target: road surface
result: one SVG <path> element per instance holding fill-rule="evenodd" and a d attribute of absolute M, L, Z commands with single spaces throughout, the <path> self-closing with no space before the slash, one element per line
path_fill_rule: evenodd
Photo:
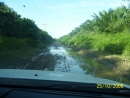
<path fill-rule="evenodd" d="M 82 68 L 80 68 L 80 65 L 85 64 L 80 58 L 75 58 L 69 55 L 69 54 L 66 50 L 70 48 L 65 48 L 63 45 L 58 42 L 54 42 L 49 46 L 48 45 L 47 49 L 45 49 L 39 54 L 35 56 L 30 58 L 29 60 L 22 62 L 15 63 L 11 68 L 12 69 L 28 69 L 39 70 L 50 71 L 54 71 L 67 72 L 76 73 L 85 74 L 85 71 L 82 70 Z M 87 67 L 87 64 L 86 65 Z"/>

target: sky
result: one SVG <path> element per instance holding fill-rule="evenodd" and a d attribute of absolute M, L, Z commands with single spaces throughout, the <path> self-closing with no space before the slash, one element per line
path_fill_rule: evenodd
<path fill-rule="evenodd" d="M 90 19 L 91 21 L 92 17 L 90 16 L 94 14 L 92 13 L 96 13 L 98 16 L 99 11 L 103 11 L 103 10 L 107 11 L 111 8 L 114 9 L 118 7 L 122 4 L 127 6 L 130 1 L 128 0 L 0 0 L 2 2 L 3 2 L 19 14 L 23 17 L 28 18 L 34 21 L 39 28 L 46 31 L 54 38 L 58 38 L 64 35 L 68 34 L 77 27 L 79 26 L 87 20 Z"/>

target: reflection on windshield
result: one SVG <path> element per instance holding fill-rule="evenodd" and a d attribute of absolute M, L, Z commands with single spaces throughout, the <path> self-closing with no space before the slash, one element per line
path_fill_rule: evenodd
<path fill-rule="evenodd" d="M 62 72 L 62 74 L 66 73 L 83 75 L 87 76 L 88 75 L 94 77 L 107 79 L 116 81 L 130 85 L 130 40 L 129 42 L 130 34 L 130 28 L 129 30 L 130 22 L 130 5 L 129 1 L 117 0 L 120 2 L 114 1 L 109 1 L 107 0 L 103 2 L 99 1 L 69 1 L 63 2 L 56 0 L 56 2 L 42 1 L 37 1 L 32 0 L 27 3 L 24 0 L 19 2 L 15 0 L 11 3 L 7 0 L 3 1 L 5 2 L 0 2 L 0 69 L 15 69 L 41 70 L 45 72 Z M 45 20 L 49 22 L 45 24 Z M 117 5 L 111 5 L 115 3 Z M 20 6 L 18 5 L 23 4 Z"/>

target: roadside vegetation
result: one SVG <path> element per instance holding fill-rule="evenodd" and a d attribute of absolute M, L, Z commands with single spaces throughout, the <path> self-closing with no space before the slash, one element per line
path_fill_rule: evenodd
<path fill-rule="evenodd" d="M 21 15 L 20 15 L 11 8 L 4 4 L 4 2 L 0 2 L 0 66 L 5 66 L 15 62 L 18 60 L 21 60 L 29 57 L 30 56 L 39 52 L 43 50 L 42 49 L 47 45 L 50 44 L 53 40 L 53 38 L 45 31 L 44 31 L 37 27 L 37 26 L 34 21 L 27 18 L 22 18 Z"/>
<path fill-rule="evenodd" d="M 122 55 L 130 56 L 130 42 L 129 37 L 130 39 L 130 33 L 127 31 L 123 31 L 123 32 L 112 34 L 104 32 L 102 33 L 93 33 L 95 32 L 89 33 L 78 33 L 74 36 L 73 37 L 67 36 L 64 38 L 64 37 L 60 39 L 61 42 L 72 47 L 79 48 L 91 48 L 102 51 L 106 52 L 111 54 Z"/>
<path fill-rule="evenodd" d="M 130 72 L 130 28 L 130 3 L 127 7 L 122 5 L 122 7 L 119 7 L 115 9 L 110 8 L 108 11 L 100 11 L 98 16 L 95 12 L 92 16 L 93 18 L 92 20 L 88 20 L 83 23 L 78 27 L 77 27 L 71 32 L 67 35 L 63 36 L 57 40 L 64 44 L 70 47 L 72 47 L 73 50 L 79 54 L 83 55 L 87 58 L 90 59 L 90 58 L 95 61 L 104 66 L 106 66 L 110 69 L 112 73 L 115 72 L 111 76 L 115 74 L 121 75 L 126 77 L 126 78 L 130 80 L 130 76 L 129 78 Z M 105 73 L 105 69 L 104 72 L 99 71 L 96 75 L 100 74 L 99 77 L 104 77 L 103 74 Z M 91 64 L 90 64 L 91 66 L 93 65 Z"/>

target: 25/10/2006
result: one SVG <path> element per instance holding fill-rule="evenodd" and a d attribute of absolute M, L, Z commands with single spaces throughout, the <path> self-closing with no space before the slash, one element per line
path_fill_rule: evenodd
<path fill-rule="evenodd" d="M 124 85 L 122 84 L 97 84 L 97 88 L 124 88 Z"/>

